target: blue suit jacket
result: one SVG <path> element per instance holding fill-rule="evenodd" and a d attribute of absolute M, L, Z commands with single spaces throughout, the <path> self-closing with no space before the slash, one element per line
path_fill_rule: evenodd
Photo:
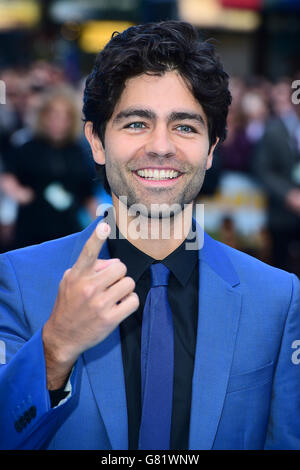
<path fill-rule="evenodd" d="M 300 449 L 300 367 L 296 348 L 300 341 L 299 280 L 293 275 L 271 267 L 205 236 L 204 245 L 199 252 L 199 313 L 192 395 L 189 449 Z M 2 351 L 6 347 L 6 364 L 0 365 L 0 449 L 128 449 L 128 439 L 126 399 L 119 329 L 115 329 L 103 342 L 83 353 L 75 365 L 71 376 L 72 392 L 64 404 L 51 410 L 47 384 L 41 330 L 52 310 L 64 271 L 73 265 L 96 222 L 80 233 L 46 243 L 0 255 L 0 336 Z M 22 416 L 25 424 L 29 409 L 37 411 L 21 429 L 16 426 Z M 99 256 L 109 258 L 107 247 L 105 243 Z"/>

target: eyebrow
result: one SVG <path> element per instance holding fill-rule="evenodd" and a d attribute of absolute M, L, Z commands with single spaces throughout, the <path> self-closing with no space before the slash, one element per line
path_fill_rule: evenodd
<path fill-rule="evenodd" d="M 157 116 L 152 110 L 140 108 L 129 108 L 119 112 L 112 122 L 117 123 L 122 120 L 130 117 L 134 117 L 134 116 L 146 119 L 155 120 Z M 206 128 L 205 122 L 203 118 L 199 113 L 195 113 L 186 111 L 173 111 L 168 117 L 168 124 L 175 121 L 190 120 L 197 121 L 202 127 Z"/>
<path fill-rule="evenodd" d="M 146 109 L 140 109 L 130 108 L 119 112 L 114 119 L 113 122 L 116 123 L 124 119 L 135 116 L 140 117 L 146 119 L 150 119 L 154 120 L 156 117 L 155 113 L 153 111 Z"/>
<path fill-rule="evenodd" d="M 172 112 L 168 119 L 168 122 L 178 121 L 187 120 L 192 120 L 196 121 L 200 124 L 205 128 L 206 126 L 205 122 L 202 116 L 198 113 L 187 112 L 181 111 L 183 112 L 178 111 L 180 112 Z"/>

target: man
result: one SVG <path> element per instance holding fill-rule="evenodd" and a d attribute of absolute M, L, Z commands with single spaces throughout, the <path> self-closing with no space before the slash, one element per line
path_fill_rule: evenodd
<path fill-rule="evenodd" d="M 300 276 L 299 258 L 300 252 L 300 129 L 299 105 L 293 104 L 291 96 L 291 84 L 283 80 L 273 86 L 273 97 L 275 116 L 267 123 L 264 135 L 258 147 L 254 165 L 255 172 L 263 185 L 268 196 L 268 227 L 271 233 L 273 248 L 273 262 L 276 267 L 290 271 Z"/>
<path fill-rule="evenodd" d="M 225 138 L 226 118 L 229 104 L 228 79 L 210 44 L 200 42 L 193 27 L 187 23 L 171 21 L 134 27 L 114 37 L 99 55 L 86 85 L 84 103 L 85 129 L 96 163 L 102 166 L 113 201 L 113 215 L 98 225 L 98 220 L 81 233 L 3 255 L 1 261 L 1 339 L 7 358 L 0 373 L 1 422 L 1 449 L 225 449 L 300 448 L 298 347 L 300 338 L 299 285 L 295 276 L 268 266 L 246 255 L 204 236 L 201 226 L 192 218 L 194 201 L 200 190 L 206 170 L 211 166 L 215 145 Z M 168 280 L 156 282 L 157 270 L 169 274 Z"/>

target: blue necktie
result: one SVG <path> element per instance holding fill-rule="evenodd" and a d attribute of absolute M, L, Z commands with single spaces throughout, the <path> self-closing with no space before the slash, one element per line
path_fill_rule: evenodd
<path fill-rule="evenodd" d="M 151 276 L 151 287 L 147 296 L 143 313 L 141 344 L 141 374 L 142 396 L 142 412 L 139 439 L 139 449 L 148 450 L 170 450 L 170 439 L 172 408 L 174 364 L 174 338 L 172 314 L 168 301 L 167 292 L 168 279 L 170 272 L 168 268 L 161 263 L 155 263 L 150 266 Z"/>

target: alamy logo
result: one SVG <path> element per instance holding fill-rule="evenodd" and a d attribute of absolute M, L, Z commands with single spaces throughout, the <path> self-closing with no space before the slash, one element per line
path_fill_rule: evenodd
<path fill-rule="evenodd" d="M 295 350 L 292 355 L 291 359 L 293 364 L 298 365 L 300 362 L 300 340 L 294 340 L 291 346 L 292 349 L 296 349 Z"/>
<path fill-rule="evenodd" d="M 6 86 L 4 81 L 0 80 L 0 104 L 6 104 Z"/>
<path fill-rule="evenodd" d="M 170 205 L 165 203 L 157 204 L 152 204 L 148 207 L 141 203 L 136 203 L 130 206 L 127 205 L 127 196 L 119 196 L 118 207 L 119 216 L 123 221 L 127 221 L 127 214 L 131 219 L 122 227 L 123 231 L 121 238 L 126 238 L 129 236 L 132 240 L 143 239 L 169 239 L 172 237 L 177 240 L 182 239 L 186 239 L 185 246 L 185 250 L 193 250 L 202 248 L 204 241 L 203 230 L 199 231 L 196 238 L 196 231 L 190 230 L 190 216 L 189 212 L 190 204 L 181 205 L 176 203 Z M 110 203 L 101 204 L 97 207 L 96 216 L 103 216 L 103 220 L 111 226 L 110 239 L 116 239 L 116 226 L 114 221 L 116 220 L 116 212 L 115 207 Z M 196 203 L 193 209 L 193 217 L 201 228 L 204 229 L 204 204 Z M 176 215 L 177 224 L 173 226 L 173 219 Z"/>
<path fill-rule="evenodd" d="M 0 364 L 6 364 L 6 346 L 4 341 L 0 340 Z"/>
<path fill-rule="evenodd" d="M 292 83 L 292 88 L 296 90 L 292 93 L 291 99 L 293 104 L 298 105 L 300 102 L 300 80 L 294 80 Z"/>

